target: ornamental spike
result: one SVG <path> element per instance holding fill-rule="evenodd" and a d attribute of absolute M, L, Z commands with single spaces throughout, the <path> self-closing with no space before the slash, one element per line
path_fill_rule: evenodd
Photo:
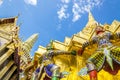
<path fill-rule="evenodd" d="M 114 70 L 113 65 L 112 58 L 108 57 L 110 58 L 107 58 L 107 61 L 113 72 Z"/>

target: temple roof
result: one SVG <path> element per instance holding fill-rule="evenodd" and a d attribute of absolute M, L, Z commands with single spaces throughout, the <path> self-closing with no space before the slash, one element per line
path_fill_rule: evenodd
<path fill-rule="evenodd" d="M 14 16 L 16 17 L 6 18 L 1 18 L 0 21 L 0 25 L 3 24 L 11 23 L 15 23 L 16 19 L 17 21 L 18 16 Z"/>

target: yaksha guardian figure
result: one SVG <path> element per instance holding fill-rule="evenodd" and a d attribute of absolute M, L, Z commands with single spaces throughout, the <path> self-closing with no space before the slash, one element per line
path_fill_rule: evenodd
<path fill-rule="evenodd" d="M 70 74 L 67 72 L 60 72 L 60 67 L 54 63 L 53 57 L 59 55 L 64 55 L 62 54 L 69 55 L 76 55 L 76 52 L 74 51 L 68 51 L 54 50 L 52 46 L 50 44 L 49 46 L 48 44 L 46 53 L 39 58 L 40 60 L 40 71 L 37 70 L 36 72 L 40 72 L 37 74 L 39 74 L 39 78 L 35 80 L 41 80 L 41 77 L 44 71 L 46 73 L 47 77 L 51 78 L 52 79 L 47 79 L 49 78 L 43 80 L 60 80 L 60 78 L 61 78 L 65 75 Z"/>
<path fill-rule="evenodd" d="M 98 25 L 95 30 L 96 34 L 95 37 L 93 37 L 91 41 L 88 41 L 83 44 L 83 48 L 82 48 L 84 51 L 85 47 L 86 47 L 91 44 L 92 45 L 96 43 L 98 47 L 96 51 L 90 56 L 86 62 L 86 68 L 81 69 L 79 73 L 79 75 L 80 75 L 86 72 L 89 73 L 90 77 L 90 80 L 97 80 L 97 72 L 101 70 L 102 69 L 103 69 L 114 75 L 117 74 L 118 71 L 120 67 L 120 47 L 113 45 L 110 41 L 111 39 L 118 38 L 119 40 L 120 36 L 120 33 L 117 33 L 113 34 L 109 32 L 105 31 L 105 30 L 102 26 Z"/>

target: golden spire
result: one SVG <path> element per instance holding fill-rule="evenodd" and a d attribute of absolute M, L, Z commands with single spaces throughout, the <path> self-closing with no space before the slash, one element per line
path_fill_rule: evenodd
<path fill-rule="evenodd" d="M 28 38 L 24 43 L 23 41 L 23 47 L 27 52 L 28 54 L 32 48 L 38 37 L 38 34 L 34 34 Z"/>
<path fill-rule="evenodd" d="M 88 40 L 91 39 L 91 38 L 94 34 L 94 30 L 96 26 L 97 22 L 94 18 L 91 12 L 89 11 L 88 17 L 88 21 L 86 25 L 83 29 L 83 30 L 78 33 L 77 35 L 84 38 Z"/>
<path fill-rule="evenodd" d="M 22 56 L 25 56 L 29 62 L 30 60 L 31 62 L 31 57 L 30 52 L 32 48 L 38 37 L 38 34 L 34 34 L 28 38 L 24 43 L 23 41 L 22 48 L 24 52 L 24 55 Z"/>
<path fill-rule="evenodd" d="M 88 20 L 89 18 L 88 22 L 94 22 L 95 20 L 91 12 L 89 10 L 89 13 Z"/>
<path fill-rule="evenodd" d="M 86 26 L 88 26 L 89 24 L 89 26 L 94 24 L 98 22 L 94 19 L 94 18 L 91 12 L 89 10 L 88 21 L 88 22 Z"/>

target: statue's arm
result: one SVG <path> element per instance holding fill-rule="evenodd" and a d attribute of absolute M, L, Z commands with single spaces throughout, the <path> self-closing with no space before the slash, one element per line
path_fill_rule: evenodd
<path fill-rule="evenodd" d="M 96 44 L 98 41 L 98 37 L 96 36 L 94 37 L 90 40 L 85 42 L 82 44 L 82 48 L 85 49 L 85 47 L 89 46 L 90 45 Z"/>
<path fill-rule="evenodd" d="M 110 33 L 106 33 L 106 34 L 110 40 L 119 39 L 120 39 L 120 32 L 112 33 L 108 32 Z"/>

